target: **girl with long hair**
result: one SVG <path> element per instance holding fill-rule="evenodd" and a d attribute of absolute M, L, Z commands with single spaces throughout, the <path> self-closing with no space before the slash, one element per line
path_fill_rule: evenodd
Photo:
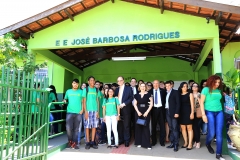
<path fill-rule="evenodd" d="M 115 143 L 114 147 L 118 148 L 118 137 L 117 124 L 119 119 L 120 113 L 120 106 L 118 98 L 114 97 L 114 90 L 110 88 L 107 92 L 107 96 L 104 100 L 103 105 L 103 112 L 104 122 L 106 123 L 107 129 L 108 149 L 109 148 L 111 148 L 111 131 L 113 131 L 115 139 Z"/>
<path fill-rule="evenodd" d="M 200 92 L 200 87 L 198 83 L 194 82 L 192 85 L 191 90 L 192 93 L 194 98 L 194 112 L 193 129 L 193 140 L 194 144 L 193 147 L 200 148 L 200 126 L 199 124 L 201 120 L 201 118 L 198 118 L 196 112 L 197 108 L 201 107 L 200 106 L 201 95 Z"/>
<path fill-rule="evenodd" d="M 206 139 L 206 144 L 208 151 L 212 154 L 214 154 L 214 150 L 211 146 L 211 142 L 216 134 L 217 141 L 216 144 L 216 158 L 219 159 L 223 159 L 222 156 L 222 144 L 223 140 L 222 133 L 224 122 L 224 115 L 222 109 L 222 102 L 221 104 L 222 95 L 221 91 L 222 85 L 222 81 L 220 77 L 216 75 L 211 75 L 207 80 L 206 87 L 203 88 L 201 94 L 201 100 L 200 107 L 201 105 L 202 118 L 205 123 L 207 123 L 208 127 L 208 133 Z"/>
<path fill-rule="evenodd" d="M 192 144 L 193 136 L 192 122 L 194 118 L 194 101 L 192 93 L 189 93 L 188 90 L 188 85 L 186 82 L 182 82 L 179 87 L 178 90 L 180 92 L 181 96 L 180 98 L 181 102 L 179 118 L 180 125 L 181 127 L 182 133 L 184 140 L 184 144 L 182 147 L 182 148 L 186 148 L 186 150 L 191 150 L 193 146 Z M 187 133 L 186 131 L 187 129 Z"/>

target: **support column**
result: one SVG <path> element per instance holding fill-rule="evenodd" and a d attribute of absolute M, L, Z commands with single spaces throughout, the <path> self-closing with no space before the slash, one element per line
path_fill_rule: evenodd
<path fill-rule="evenodd" d="M 213 38 L 213 67 L 214 71 L 213 69 L 214 73 L 212 74 L 219 74 L 217 75 L 221 74 L 222 75 L 221 56 L 220 49 L 219 38 Z"/>
<path fill-rule="evenodd" d="M 198 83 L 199 83 L 199 72 L 194 72 L 194 81 Z"/>

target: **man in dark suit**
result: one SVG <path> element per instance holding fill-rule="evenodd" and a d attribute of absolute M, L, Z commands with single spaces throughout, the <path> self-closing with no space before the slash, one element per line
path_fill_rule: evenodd
<path fill-rule="evenodd" d="M 160 144 L 161 146 L 165 146 L 165 138 L 166 134 L 165 125 L 165 110 L 166 92 L 164 89 L 160 88 L 160 83 L 158 80 L 154 80 L 153 85 L 153 90 L 152 88 L 151 93 L 153 96 L 154 104 L 151 112 L 152 122 L 151 120 L 152 126 L 152 144 L 153 146 L 156 145 L 157 141 L 157 134 L 156 129 L 157 123 L 159 124 L 160 128 L 160 133 L 159 138 Z"/>
<path fill-rule="evenodd" d="M 166 118 L 169 126 L 170 132 L 170 138 L 171 144 L 166 148 L 174 148 L 175 153 L 176 152 L 178 151 L 179 135 L 179 130 L 178 121 L 180 106 L 180 93 L 176 90 L 173 89 L 173 84 L 172 86 L 171 81 L 167 81 L 166 80 L 165 85 L 167 91 L 165 109 L 166 107 Z"/>
<path fill-rule="evenodd" d="M 121 76 L 119 76 L 117 80 L 119 86 L 115 91 L 115 97 L 116 95 L 119 99 L 120 107 L 120 114 L 122 118 L 123 116 L 123 129 L 120 127 L 118 131 L 119 135 L 119 139 L 120 145 L 123 141 L 124 140 L 125 142 L 125 147 L 129 147 L 130 137 L 131 118 L 131 113 L 133 97 L 133 93 L 131 87 L 127 86 L 125 86 L 124 82 L 124 78 Z"/>
<path fill-rule="evenodd" d="M 136 124 L 135 119 L 135 114 L 134 103 L 133 105 L 134 100 L 132 101 L 131 116 L 131 124 L 132 128 L 134 134 L 132 135 L 134 135 L 133 138 L 135 135 L 135 122 Z M 137 80 L 134 78 L 132 78 L 130 82 L 131 87 L 133 92 L 133 95 L 138 94 L 139 94 L 138 85 L 137 84 Z M 130 138 L 132 134 L 131 133 L 130 131 Z M 131 129 L 130 130 L 131 132 Z"/>

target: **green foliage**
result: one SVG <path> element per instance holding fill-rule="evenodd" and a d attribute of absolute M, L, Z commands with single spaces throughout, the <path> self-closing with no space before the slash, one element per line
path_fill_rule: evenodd
<path fill-rule="evenodd" d="M 235 117 L 237 121 L 240 121 L 239 117 L 240 113 L 239 110 L 235 110 Z"/>
<path fill-rule="evenodd" d="M 230 87 L 231 90 L 235 90 L 239 84 L 240 80 L 239 82 L 240 72 L 238 70 L 233 67 L 234 68 L 232 68 L 225 74 L 224 75 L 226 79 L 227 80 L 223 82 L 225 83 L 228 87 Z"/>
<path fill-rule="evenodd" d="M 44 67 L 47 66 L 47 63 L 45 62 L 41 64 L 35 65 L 34 66 L 34 62 L 35 58 L 33 54 L 31 54 L 27 53 L 27 41 L 21 38 L 16 39 L 18 40 L 13 39 L 13 35 L 14 36 L 12 33 L 8 33 L 1 37 L 0 38 L 0 69 L 1 67 L 1 66 L 5 66 L 6 68 L 17 69 L 21 69 L 27 72 L 28 73 L 33 73 L 34 71 Z M 23 66 L 17 66 L 16 61 L 16 59 L 19 59 L 23 61 Z"/>

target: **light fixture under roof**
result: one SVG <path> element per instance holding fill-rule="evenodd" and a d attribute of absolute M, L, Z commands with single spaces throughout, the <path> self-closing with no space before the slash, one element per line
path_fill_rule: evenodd
<path fill-rule="evenodd" d="M 146 57 L 112 57 L 112 60 L 115 61 L 129 61 L 142 60 L 146 60 Z"/>
<path fill-rule="evenodd" d="M 236 34 L 240 34 L 240 26 L 236 32 Z"/>

